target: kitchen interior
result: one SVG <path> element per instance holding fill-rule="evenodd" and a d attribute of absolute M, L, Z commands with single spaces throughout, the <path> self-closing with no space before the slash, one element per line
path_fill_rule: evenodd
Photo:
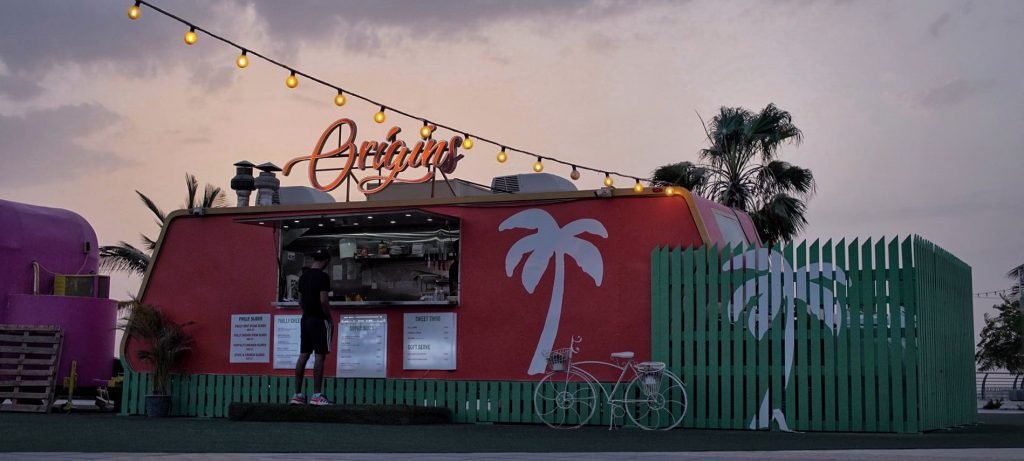
<path fill-rule="evenodd" d="M 280 276 L 277 307 L 298 307 L 298 281 L 303 269 L 313 263 L 309 255 L 320 249 L 328 250 L 333 257 L 326 270 L 331 279 L 330 306 L 433 305 L 458 305 L 458 268 L 460 235 L 458 218 L 415 210 L 401 210 L 384 212 L 290 218 L 280 221 L 281 249 L 279 258 Z"/>

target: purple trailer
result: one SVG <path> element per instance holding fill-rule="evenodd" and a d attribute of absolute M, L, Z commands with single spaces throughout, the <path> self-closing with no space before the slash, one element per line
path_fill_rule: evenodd
<path fill-rule="evenodd" d="M 0 324 L 61 326 L 65 334 L 57 379 L 61 379 L 69 374 L 72 361 L 77 361 L 78 382 L 83 386 L 95 386 L 110 378 L 113 363 L 116 311 L 116 302 L 109 299 L 107 278 L 96 274 L 99 260 L 96 233 L 85 219 L 71 211 L 0 200 Z"/>

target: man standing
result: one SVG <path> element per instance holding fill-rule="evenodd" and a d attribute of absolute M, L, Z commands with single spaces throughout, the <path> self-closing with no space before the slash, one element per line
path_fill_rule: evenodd
<path fill-rule="evenodd" d="M 303 386 L 306 364 L 311 353 L 315 353 L 314 368 L 313 394 L 308 403 L 319 406 L 332 404 L 321 394 L 325 356 L 330 352 L 330 343 L 332 332 L 328 293 L 330 289 L 330 278 L 324 270 L 329 265 L 330 255 L 326 250 L 320 250 L 313 254 L 314 261 L 311 267 L 305 270 L 299 280 L 299 302 L 302 309 L 300 345 L 300 352 L 295 369 L 295 393 L 288 404 L 293 405 L 302 405 L 307 403 L 303 391 Z"/>

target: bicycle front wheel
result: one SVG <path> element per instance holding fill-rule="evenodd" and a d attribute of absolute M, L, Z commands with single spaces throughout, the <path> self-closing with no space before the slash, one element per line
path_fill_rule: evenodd
<path fill-rule="evenodd" d="M 650 375 L 638 375 L 630 382 L 625 390 L 624 403 L 626 413 L 636 425 L 646 430 L 668 430 L 676 427 L 682 422 L 687 410 L 687 397 L 684 385 L 678 377 L 666 370 L 657 377 Z"/>
<path fill-rule="evenodd" d="M 537 384 L 534 394 L 534 411 L 544 423 L 553 428 L 560 429 L 572 429 L 580 427 L 588 422 L 595 412 L 597 400 L 596 390 L 593 385 L 584 375 L 572 370 L 551 372 Z"/>

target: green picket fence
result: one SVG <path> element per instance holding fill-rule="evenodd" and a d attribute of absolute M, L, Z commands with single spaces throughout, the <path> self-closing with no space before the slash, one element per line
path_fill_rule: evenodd
<path fill-rule="evenodd" d="M 976 422 L 973 382 L 973 336 L 970 267 L 930 242 L 916 236 L 902 240 L 790 243 L 772 248 L 656 248 L 652 253 L 652 360 L 663 361 L 687 383 L 691 406 L 683 427 L 706 428 L 764 429 L 785 428 L 807 431 L 915 432 Z"/>
<path fill-rule="evenodd" d="M 409 379 L 325 378 L 324 394 L 330 400 L 338 404 L 408 405 L 447 408 L 452 411 L 453 421 L 461 423 L 491 422 L 496 423 L 542 423 L 533 410 L 534 382 L 506 381 L 469 381 Z M 172 416 L 226 417 L 230 403 L 287 403 L 293 391 L 293 378 L 289 376 L 243 375 L 171 375 L 167 384 L 167 392 L 172 398 Z M 145 395 L 152 391 L 151 374 L 126 371 L 121 414 L 128 415 L 145 414 Z M 601 404 L 589 423 L 607 425 L 611 417 L 610 408 Z M 616 417 L 616 425 L 623 425 L 623 416 Z M 305 389 L 311 389 L 311 379 L 307 378 Z"/>

